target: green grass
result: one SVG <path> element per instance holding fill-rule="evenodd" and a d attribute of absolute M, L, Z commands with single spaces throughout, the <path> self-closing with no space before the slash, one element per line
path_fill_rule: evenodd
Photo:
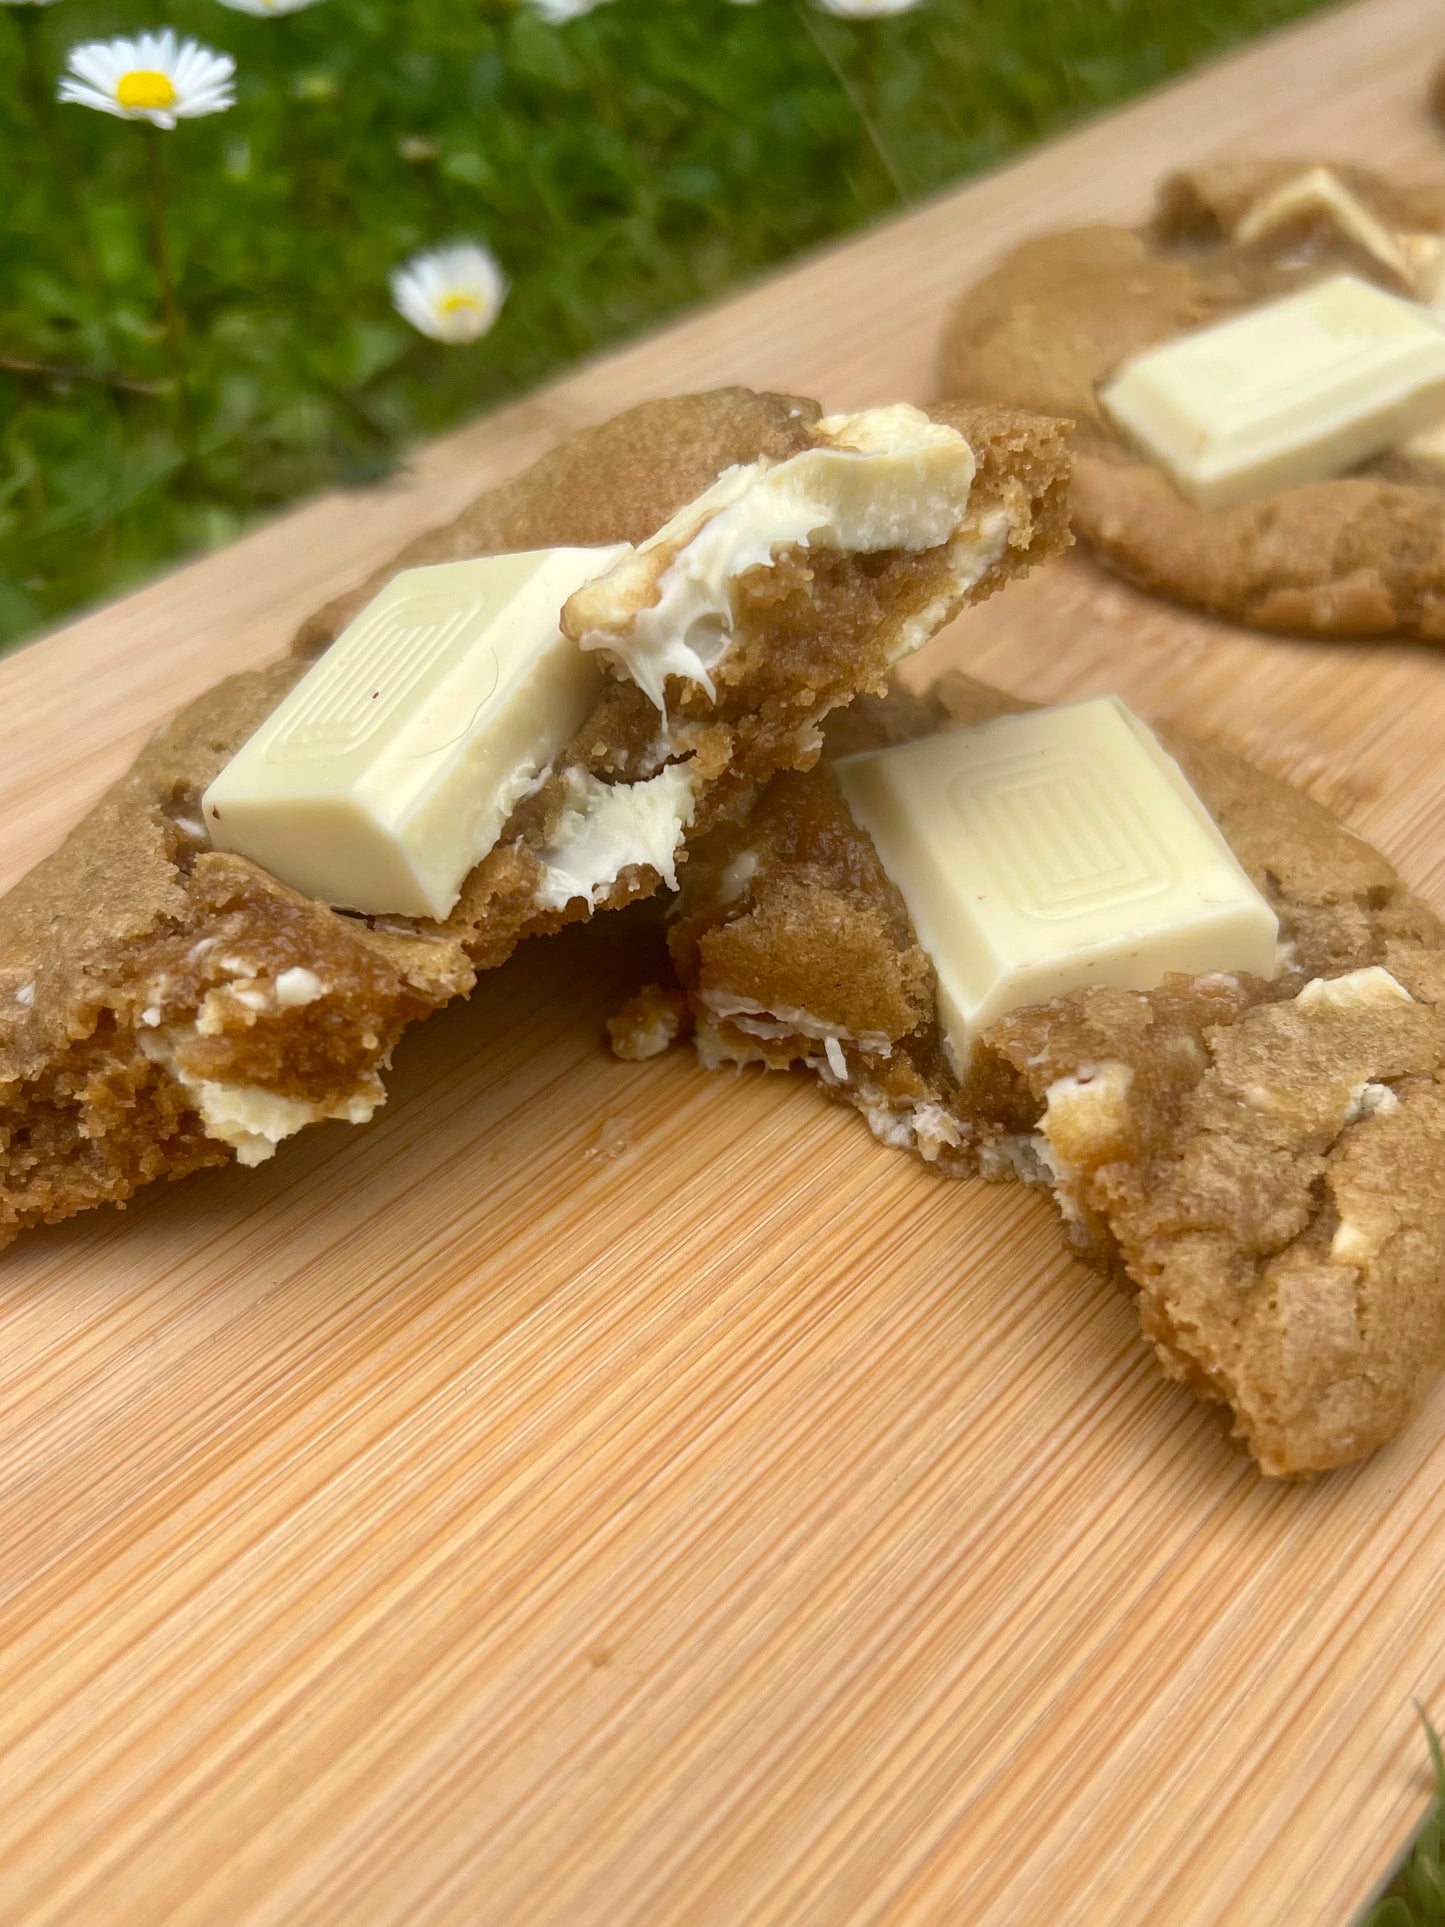
<path fill-rule="evenodd" d="M 1435 1806 L 1405 1862 L 1386 1894 L 1360 1923 L 1360 1927 L 1445 1927 L 1445 1756 L 1434 1728 L 1427 1718 L 1423 1721 L 1436 1781 Z"/>
<path fill-rule="evenodd" d="M 282 20 L 255 20 L 205 0 L 66 0 L 44 11 L 0 5 L 0 286 L 0 585 L 0 641 L 12 641 L 190 551 L 230 539 L 252 519 L 310 489 L 379 476 L 416 440 L 533 384 L 580 356 L 897 205 L 899 190 L 921 197 L 1249 35 L 1312 10 L 1313 0 L 939 0 L 892 20 L 859 24 L 801 11 L 795 0 L 739 8 L 718 0 L 624 0 L 561 28 L 490 0 L 331 0 Z M 83 38 L 168 22 L 238 59 L 237 106 L 163 136 L 173 248 L 188 332 L 199 454 L 188 460 L 178 433 L 146 234 L 145 129 L 48 99 L 68 46 Z M 416 337 L 388 306 L 387 271 L 414 248 L 473 233 L 490 242 L 514 286 L 495 332 L 469 349 L 444 348 Z M 876 126 L 892 168 L 867 138 L 836 70 Z M 20 58 L 27 28 L 35 37 L 35 79 Z"/>

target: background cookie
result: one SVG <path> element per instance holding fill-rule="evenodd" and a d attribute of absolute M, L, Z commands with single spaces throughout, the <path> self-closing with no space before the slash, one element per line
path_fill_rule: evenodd
<path fill-rule="evenodd" d="M 1173 177 L 1161 186 L 1152 223 L 1140 231 L 1102 225 L 1038 238 L 1015 251 L 955 303 L 943 341 L 941 379 L 944 394 L 1043 409 L 1075 420 L 1074 528 L 1106 563 L 1143 588 L 1256 628 L 1331 637 L 1445 639 L 1445 468 L 1390 455 L 1345 477 L 1286 490 L 1218 512 L 1199 509 L 1117 435 L 1098 409 L 1097 388 L 1130 355 L 1335 273 L 1348 272 L 1421 300 L 1445 286 L 1445 185 L 1401 186 L 1359 168 L 1296 159 L 1222 164 Z"/>

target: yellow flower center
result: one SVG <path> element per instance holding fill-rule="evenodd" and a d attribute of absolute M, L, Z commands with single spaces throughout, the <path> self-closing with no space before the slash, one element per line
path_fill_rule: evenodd
<path fill-rule="evenodd" d="M 476 296 L 463 292 L 453 292 L 442 297 L 438 305 L 440 313 L 444 315 L 451 315 L 461 311 L 481 312 L 482 303 Z"/>
<path fill-rule="evenodd" d="M 158 71 L 150 70 L 133 70 L 122 75 L 117 84 L 116 97 L 120 106 L 127 109 L 167 109 L 173 106 L 177 99 L 176 89 L 168 76 Z"/>

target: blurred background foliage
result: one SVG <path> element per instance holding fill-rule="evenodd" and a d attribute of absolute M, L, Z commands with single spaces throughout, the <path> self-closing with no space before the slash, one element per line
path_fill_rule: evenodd
<path fill-rule="evenodd" d="M 1312 10 L 1319 0 L 936 0 L 898 17 L 862 23 L 802 10 L 797 0 L 622 0 L 561 27 L 498 0 L 329 0 L 289 17 L 256 20 L 206 0 L 63 0 L 45 9 L 0 6 L 0 158 L 5 186 L 0 248 L 0 645 L 127 586 L 306 491 L 384 474 L 412 441 L 535 383 L 565 363 L 809 246 L 938 188 L 1244 37 Z M 167 24 L 237 58 L 236 107 L 164 135 L 173 249 L 188 329 L 200 452 L 189 461 L 176 441 L 145 223 L 144 130 L 52 99 L 67 48 L 81 39 Z M 495 332 L 469 348 L 447 348 L 417 337 L 389 307 L 387 272 L 413 249 L 472 234 L 493 246 L 513 287 Z M 892 169 L 862 132 L 855 104 L 874 120 Z"/>
<path fill-rule="evenodd" d="M 1445 1927 L 1445 1757 L 1437 1730 L 1422 1711 L 1421 1718 L 1434 1775 L 1435 1793 L 1432 1809 L 1384 1897 L 1366 1914 L 1359 1927 Z"/>

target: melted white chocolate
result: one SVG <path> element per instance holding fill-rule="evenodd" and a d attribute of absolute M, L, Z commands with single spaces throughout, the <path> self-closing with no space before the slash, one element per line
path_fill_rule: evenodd
<path fill-rule="evenodd" d="M 1002 511 L 968 520 L 976 460 L 964 436 L 905 403 L 855 414 L 824 418 L 815 429 L 819 444 L 776 464 L 762 460 L 731 468 L 636 551 L 570 598 L 562 624 L 586 651 L 607 651 L 662 711 L 667 677 L 689 679 L 714 696 L 714 673 L 730 647 L 734 626 L 733 587 L 745 572 L 773 565 L 786 549 L 820 548 L 859 553 L 926 550 L 956 542 L 959 582 L 970 587 L 1002 554 L 1008 535 Z"/>

